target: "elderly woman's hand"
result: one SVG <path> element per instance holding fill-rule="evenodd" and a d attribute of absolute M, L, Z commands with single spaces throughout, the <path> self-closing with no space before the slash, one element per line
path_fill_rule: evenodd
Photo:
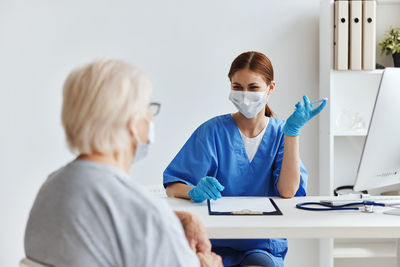
<path fill-rule="evenodd" d="M 208 252 L 210 253 L 197 253 L 197 255 L 200 261 L 201 265 L 201 267 L 223 267 L 222 260 L 222 258 L 218 255 L 212 252 Z"/>
<path fill-rule="evenodd" d="M 207 253 L 211 252 L 211 244 L 208 237 L 205 229 L 202 223 L 198 217 L 188 212 L 179 211 L 175 211 L 175 213 L 181 222 L 182 225 L 185 232 L 185 234 L 190 246 L 193 250 L 195 252 Z"/>

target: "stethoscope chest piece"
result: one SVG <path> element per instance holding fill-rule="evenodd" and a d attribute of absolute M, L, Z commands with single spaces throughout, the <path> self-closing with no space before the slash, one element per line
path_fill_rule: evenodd
<path fill-rule="evenodd" d="M 374 206 L 372 205 L 365 205 L 361 207 L 360 208 L 361 212 L 366 213 L 372 213 L 374 212 L 373 209 Z"/>

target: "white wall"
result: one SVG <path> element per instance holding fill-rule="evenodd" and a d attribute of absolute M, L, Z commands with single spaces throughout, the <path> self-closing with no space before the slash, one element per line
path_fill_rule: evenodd
<path fill-rule="evenodd" d="M 213 116 L 234 111 L 233 105 L 228 101 L 229 85 L 227 74 L 231 62 L 239 53 L 250 50 L 258 50 L 268 55 L 274 66 L 277 85 L 275 93 L 270 97 L 270 105 L 280 119 L 285 119 L 293 110 L 293 106 L 305 93 L 315 100 L 318 96 L 318 23 L 319 1 L 277 1 L 204 0 L 200 1 L 176 0 L 127 1 L 39 0 L 35 1 L 1 0 L 0 5 L 0 188 L 0 266 L 15 266 L 17 261 L 23 254 L 23 233 L 29 210 L 39 187 L 49 173 L 72 159 L 72 155 L 67 151 L 60 122 L 61 94 L 62 83 L 70 70 L 77 65 L 88 62 L 98 55 L 125 59 L 141 67 L 150 77 L 154 84 L 154 99 L 163 103 L 162 112 L 156 121 L 157 131 L 157 141 L 147 159 L 137 164 L 133 176 L 144 184 L 161 183 L 163 170 L 196 127 Z M 301 139 L 301 156 L 310 173 L 308 194 L 317 194 L 318 182 L 318 122 L 314 119 L 303 129 Z M 317 266 L 317 241 L 292 240 L 286 266 Z"/>

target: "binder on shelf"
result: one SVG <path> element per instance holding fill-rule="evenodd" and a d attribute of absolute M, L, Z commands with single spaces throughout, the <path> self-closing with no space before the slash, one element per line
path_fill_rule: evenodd
<path fill-rule="evenodd" d="M 363 49 L 362 66 L 364 70 L 374 70 L 376 63 L 376 1 L 363 1 Z"/>
<path fill-rule="evenodd" d="M 334 68 L 337 70 L 347 70 L 348 68 L 348 25 L 349 6 L 348 1 L 340 1 L 336 0 L 334 3 L 334 15 L 335 13 L 334 20 L 334 64 Z"/>
<path fill-rule="evenodd" d="M 349 6 L 350 10 L 349 25 L 350 32 L 349 36 L 350 40 L 349 45 L 350 43 L 349 52 L 349 69 L 354 70 L 362 70 L 362 1 L 358 0 L 354 0 L 349 2 Z"/>

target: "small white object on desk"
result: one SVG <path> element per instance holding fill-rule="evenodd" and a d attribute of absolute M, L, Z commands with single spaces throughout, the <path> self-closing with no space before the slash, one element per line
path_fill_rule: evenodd
<path fill-rule="evenodd" d="M 395 215 L 400 216 L 400 209 L 396 208 L 394 209 L 392 209 L 384 211 L 383 213 L 389 215 Z"/>

